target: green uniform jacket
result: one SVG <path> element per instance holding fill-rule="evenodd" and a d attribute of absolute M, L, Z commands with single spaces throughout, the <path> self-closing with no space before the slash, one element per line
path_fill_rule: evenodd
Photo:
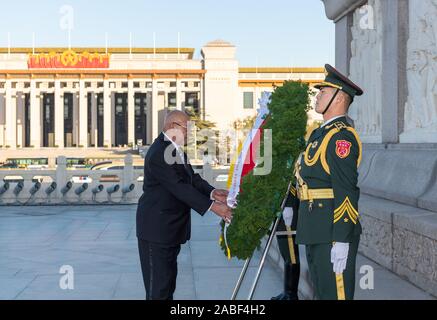
<path fill-rule="evenodd" d="M 358 203 L 360 191 L 357 186 L 358 174 L 357 169 L 361 160 L 362 149 L 360 140 L 356 132 L 347 122 L 344 116 L 323 127 L 314 130 L 309 139 L 306 150 L 302 155 L 296 167 L 296 177 L 300 176 L 309 189 L 332 189 L 334 197 L 329 199 L 315 199 L 311 201 L 301 199 L 299 207 L 297 223 L 297 244 L 317 244 L 337 242 L 352 242 L 353 238 L 361 234 L 362 230 L 359 220 Z M 287 206 L 295 201 L 294 197 L 290 192 L 287 202 Z"/>

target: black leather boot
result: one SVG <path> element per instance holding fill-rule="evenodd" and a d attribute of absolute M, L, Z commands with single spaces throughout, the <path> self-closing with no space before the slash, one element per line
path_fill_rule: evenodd
<path fill-rule="evenodd" d="M 286 262 L 284 265 L 284 292 L 276 296 L 271 298 L 271 300 L 294 300 L 294 301 L 298 300 L 298 288 L 300 272 L 300 264 L 293 264 Z"/>

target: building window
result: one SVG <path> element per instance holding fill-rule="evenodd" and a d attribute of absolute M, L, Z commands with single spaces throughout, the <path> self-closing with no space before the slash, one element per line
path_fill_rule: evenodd
<path fill-rule="evenodd" d="M 104 112 L 104 104 L 103 95 L 98 95 L 97 101 L 98 115 L 101 119 L 102 120 L 103 120 Z"/>
<path fill-rule="evenodd" d="M 253 101 L 253 92 L 244 92 L 243 95 L 243 108 L 246 109 L 253 109 L 254 106 Z"/>
<path fill-rule="evenodd" d="M 171 83 L 170 81 L 170 87 L 176 87 L 176 82 L 172 81 Z"/>
<path fill-rule="evenodd" d="M 30 82 L 24 82 L 24 88 L 30 88 Z"/>
<path fill-rule="evenodd" d="M 140 82 L 134 82 L 133 85 L 134 88 L 140 88 Z"/>
<path fill-rule="evenodd" d="M 122 82 L 122 88 L 128 88 L 128 82 Z"/>
<path fill-rule="evenodd" d="M 146 88 L 152 88 L 152 82 L 146 82 Z"/>
<path fill-rule="evenodd" d="M 85 88 L 91 88 L 92 85 L 91 82 L 85 82 Z"/>
<path fill-rule="evenodd" d="M 199 96 L 198 92 L 186 92 L 185 95 L 185 103 L 184 105 L 185 109 L 190 109 L 197 114 L 199 114 Z"/>
<path fill-rule="evenodd" d="M 171 109 L 175 109 L 176 107 L 176 94 L 175 92 L 172 92 L 168 93 L 168 108 Z"/>
<path fill-rule="evenodd" d="M 104 87 L 104 83 L 102 82 L 98 82 L 97 85 L 98 88 L 103 88 Z"/>

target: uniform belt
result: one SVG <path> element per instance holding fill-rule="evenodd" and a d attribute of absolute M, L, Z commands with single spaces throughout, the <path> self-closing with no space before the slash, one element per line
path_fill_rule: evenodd
<path fill-rule="evenodd" d="M 333 189 L 312 189 L 300 188 L 298 189 L 299 195 L 299 199 L 302 201 L 308 200 L 323 199 L 332 199 L 334 198 L 334 194 Z"/>

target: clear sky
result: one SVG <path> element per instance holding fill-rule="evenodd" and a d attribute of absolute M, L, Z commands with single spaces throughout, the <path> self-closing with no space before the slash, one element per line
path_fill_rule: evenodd
<path fill-rule="evenodd" d="M 35 46 L 68 46 L 68 31 L 64 29 L 72 16 L 71 46 L 105 46 L 105 32 L 108 32 L 109 46 L 129 46 L 129 33 L 132 32 L 132 42 L 134 47 L 153 47 L 153 32 L 156 32 L 156 47 L 177 47 L 179 31 L 182 47 L 195 47 L 195 58 L 200 58 L 200 48 L 211 40 L 222 39 L 230 42 L 237 46 L 237 57 L 241 66 L 304 66 L 308 67 L 323 66 L 326 62 L 334 64 L 334 43 L 335 39 L 334 24 L 326 18 L 321 0 L 270 0 L 266 1 L 246 0 L 121 0 L 114 1 L 94 0 L 48 0 L 38 1 L 11 0 L 2 3 L 0 25 L 0 46 L 7 47 L 9 31 L 10 35 L 11 47 L 32 46 L 32 32 L 35 32 Z M 71 6 L 73 15 L 62 13 L 61 8 L 66 5 Z"/>

